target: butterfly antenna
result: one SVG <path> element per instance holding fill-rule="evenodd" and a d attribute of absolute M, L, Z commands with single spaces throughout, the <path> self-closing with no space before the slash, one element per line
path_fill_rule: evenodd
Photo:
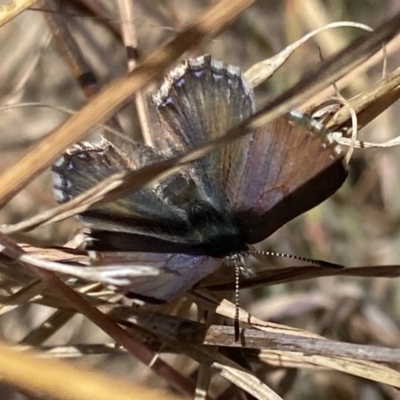
<path fill-rule="evenodd" d="M 235 263 L 235 297 L 234 301 L 235 307 L 234 328 L 234 332 L 235 342 L 238 342 L 240 333 L 239 326 L 239 318 L 240 296 L 239 292 L 240 278 L 240 265 L 237 263 Z"/>
<path fill-rule="evenodd" d="M 306 262 L 323 267 L 331 268 L 336 269 L 340 269 L 344 268 L 344 266 L 339 264 L 329 262 L 321 260 L 317 260 L 299 256 L 283 253 L 278 253 L 271 251 L 267 251 L 251 250 L 247 253 L 249 254 L 256 255 L 260 255 L 270 257 L 279 257 L 292 259 Z"/>

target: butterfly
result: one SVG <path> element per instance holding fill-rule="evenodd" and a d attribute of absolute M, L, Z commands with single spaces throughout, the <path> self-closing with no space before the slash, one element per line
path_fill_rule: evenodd
<path fill-rule="evenodd" d="M 332 136 L 319 122 L 297 111 L 292 111 L 236 141 L 230 142 L 168 177 L 115 201 L 95 206 L 79 215 L 89 232 L 87 247 L 99 253 L 103 264 L 132 268 L 144 265 L 152 266 L 158 271 L 158 275 L 134 277 L 121 290 L 131 297 L 155 303 L 164 302 L 180 295 L 224 264 L 231 265 L 237 255 L 246 253 L 249 245 L 262 241 L 289 221 L 319 204 L 336 192 L 347 178 L 347 167 L 339 148 Z M 194 59 L 187 60 L 167 74 L 159 88 L 153 96 L 151 112 L 156 119 L 151 129 L 151 145 L 129 142 L 119 147 L 104 138 L 98 143 L 81 143 L 68 150 L 52 167 L 55 197 L 58 202 L 65 203 L 116 172 L 137 170 L 175 155 L 182 154 L 223 135 L 255 112 L 254 93 L 238 67 L 230 66 L 205 55 Z"/>

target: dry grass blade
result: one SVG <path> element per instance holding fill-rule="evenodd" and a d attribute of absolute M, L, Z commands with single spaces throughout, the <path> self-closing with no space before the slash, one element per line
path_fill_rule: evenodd
<path fill-rule="evenodd" d="M 273 285 L 307 279 L 311 279 L 320 277 L 335 276 L 377 277 L 390 278 L 400 277 L 400 265 L 386 265 L 384 266 L 367 266 L 346 268 L 338 270 L 311 266 L 307 266 L 291 267 L 275 269 L 274 268 L 255 273 L 251 278 L 243 278 L 241 281 L 241 289 L 259 286 Z M 231 278 L 231 281 L 220 282 L 204 286 L 209 290 L 218 291 L 226 291 L 232 288 L 233 283 Z"/>
<path fill-rule="evenodd" d="M 82 81 L 89 68 L 85 59 L 79 48 L 71 36 L 68 30 L 66 21 L 62 14 L 60 7 L 59 1 L 40 0 L 41 7 L 47 11 L 44 16 L 59 50 L 65 61 L 78 81 Z M 86 76 L 86 80 L 90 80 L 91 85 L 86 85 L 83 89 L 87 98 L 90 97 L 99 91 L 99 87 L 96 85 L 94 77 L 91 79 Z"/>
<path fill-rule="evenodd" d="M 367 379 L 386 384 L 391 385 L 396 388 L 399 387 L 400 377 L 398 372 L 382 365 L 376 364 L 372 364 L 368 362 L 357 361 L 332 357 L 329 358 L 317 355 L 303 355 L 298 358 L 298 360 L 307 361 L 315 364 L 350 374 Z M 292 357 L 296 359 L 296 356 Z"/>
<path fill-rule="evenodd" d="M 0 315 L 5 314 L 13 310 L 22 304 L 29 302 L 33 298 L 42 292 L 44 285 L 40 280 L 35 279 L 35 281 L 25 286 L 16 292 L 9 296 L 6 296 L 0 299 Z"/>
<path fill-rule="evenodd" d="M 129 267 L 120 269 L 122 268 L 112 266 L 94 267 L 90 267 L 90 261 L 86 257 L 81 257 L 81 264 L 66 264 L 64 259 L 62 262 L 49 261 L 47 257 L 43 258 L 31 255 L 27 253 L 0 233 L 0 252 L 3 252 L 15 260 L 33 267 L 55 272 L 67 274 L 83 279 L 94 281 L 101 281 L 113 285 L 124 285 L 129 284 L 131 278 L 142 276 L 154 276 L 160 272 L 156 269 L 145 265 L 133 269 Z"/>
<path fill-rule="evenodd" d="M 90 70 L 89 66 L 85 59 L 84 55 L 75 41 L 72 36 L 62 12 L 62 5 L 60 1 L 55 1 L 41 0 L 42 7 L 48 11 L 45 14 L 46 21 L 52 33 L 53 40 L 54 40 L 60 53 L 79 84 L 86 98 L 88 99 L 100 90 L 96 77 Z M 121 131 L 122 129 L 116 118 L 112 117 L 107 123 L 116 130 Z"/>
<path fill-rule="evenodd" d="M 37 0 L 9 0 L 8 4 L 0 6 L 0 27 L 2 26 L 14 18 L 37 2 Z"/>
<path fill-rule="evenodd" d="M 309 40 L 320 33 L 332 29 L 342 27 L 350 27 L 362 29 L 369 31 L 373 29 L 365 25 L 352 22 L 347 22 L 343 21 L 343 22 L 332 23 L 311 32 L 295 42 L 286 47 L 285 49 L 272 57 L 257 63 L 250 67 L 244 74 L 245 77 L 254 88 L 271 78 L 271 77 L 288 59 L 293 53 L 295 51 Z"/>
<path fill-rule="evenodd" d="M 283 399 L 270 389 L 257 378 L 253 375 L 243 370 L 236 367 L 231 366 L 226 362 L 220 363 L 215 361 L 210 367 L 217 372 L 223 377 L 236 385 L 248 393 L 252 394 L 256 398 L 262 400 L 281 400 Z"/>
<path fill-rule="evenodd" d="M 152 399 L 156 398 L 171 399 L 178 399 L 179 397 L 155 390 L 132 385 L 125 382 L 113 379 L 106 375 L 53 361 L 47 360 L 40 360 L 36 357 L 18 352 L 5 345 L 0 343 L 0 374 L 3 382 L 16 388 L 20 388 L 26 393 L 37 398 L 50 397 L 57 400 L 108 400 L 112 398 L 131 400 L 133 393 L 142 399 Z"/>
<path fill-rule="evenodd" d="M 367 363 L 360 361 L 355 361 L 350 359 L 331 357 L 321 357 L 317 355 L 300 355 L 293 352 L 286 352 L 271 350 L 263 350 L 257 353 L 258 357 L 263 361 L 278 366 L 285 366 L 289 368 L 295 367 L 304 368 L 312 368 L 310 364 L 314 364 L 318 369 L 325 368 L 337 370 L 360 377 L 396 387 L 398 387 L 399 377 L 397 372 L 382 365 Z"/>
<path fill-rule="evenodd" d="M 33 330 L 26 335 L 20 343 L 22 345 L 26 345 L 38 347 L 44 343 L 48 339 L 53 335 L 58 332 L 58 330 L 70 321 L 75 314 L 74 312 L 67 310 L 56 310 L 51 316 L 47 318 L 45 322 L 41 324 L 38 328 Z M 80 293 L 85 293 L 91 289 L 90 285 L 84 289 Z"/>
<path fill-rule="evenodd" d="M 54 334 L 72 318 L 75 314 L 69 311 L 57 310 L 39 327 L 37 329 L 33 330 L 26 336 L 20 342 L 21 345 L 25 345 L 34 346 L 38 347 Z"/>
<path fill-rule="evenodd" d="M 86 355 L 107 354 L 112 354 L 118 352 L 122 353 L 126 353 L 126 350 L 122 348 L 116 348 L 114 343 L 103 343 L 99 344 L 78 345 L 62 346 L 35 346 L 35 349 L 28 345 L 19 345 L 13 346 L 13 350 L 20 351 L 34 350 L 38 351 L 37 358 L 80 358 Z"/>
<path fill-rule="evenodd" d="M 139 60 L 138 42 L 136 29 L 135 28 L 134 21 L 135 11 L 133 2 L 127 2 L 123 0 L 118 0 L 118 6 L 120 11 L 120 15 L 124 16 L 124 20 L 121 26 L 122 37 L 127 53 L 127 63 L 128 71 L 134 70 Z M 135 101 L 136 113 L 139 121 L 141 134 L 145 143 L 150 144 L 150 132 L 149 119 L 146 110 L 146 105 L 144 93 L 139 92 L 135 94 Z"/>
<path fill-rule="evenodd" d="M 400 361 L 400 350 L 398 349 L 367 345 L 360 345 L 329 340 L 323 338 L 319 339 L 279 333 L 261 331 L 256 329 L 246 328 L 242 329 L 240 342 L 234 341 L 234 328 L 225 326 L 210 326 L 205 333 L 198 327 L 194 326 L 187 326 L 185 332 L 186 336 L 182 334 L 181 341 L 185 342 L 189 336 L 193 343 L 215 346 L 242 347 L 250 349 L 265 349 L 286 351 L 306 354 L 317 354 L 321 356 L 334 357 L 341 357 L 356 360 L 398 364 Z M 391 372 L 399 379 L 400 374 L 394 371 Z"/>
<path fill-rule="evenodd" d="M 358 126 L 360 129 L 366 125 L 379 115 L 386 109 L 399 99 L 400 95 L 400 91 L 399 87 L 400 83 L 400 68 L 398 68 L 376 84 L 366 90 L 361 94 L 348 101 L 349 105 L 357 114 Z M 349 109 L 343 106 L 327 123 L 327 127 L 333 130 L 340 130 L 341 128 L 351 126 L 350 121 Z"/>

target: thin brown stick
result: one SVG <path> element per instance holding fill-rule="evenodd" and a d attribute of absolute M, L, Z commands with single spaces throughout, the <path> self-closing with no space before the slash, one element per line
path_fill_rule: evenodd
<path fill-rule="evenodd" d="M 129 73 L 134 70 L 139 60 L 138 40 L 134 22 L 134 0 L 119 0 L 118 5 L 122 22 L 121 23 L 121 29 L 123 41 L 126 49 L 128 69 Z M 151 144 L 151 139 L 149 124 L 146 110 L 145 95 L 139 90 L 135 95 L 135 102 L 136 112 L 139 122 L 141 130 L 141 134 L 146 144 Z"/>
<path fill-rule="evenodd" d="M 48 25 L 51 31 L 56 44 L 61 55 L 79 84 L 87 100 L 100 91 L 100 88 L 97 83 L 97 79 L 94 73 L 89 66 L 75 41 L 71 35 L 61 9 L 59 0 L 41 0 L 40 2 L 44 9 L 52 11 L 44 14 Z M 112 128 L 118 131 L 122 131 L 120 125 L 115 117 L 111 117 L 107 124 Z"/>

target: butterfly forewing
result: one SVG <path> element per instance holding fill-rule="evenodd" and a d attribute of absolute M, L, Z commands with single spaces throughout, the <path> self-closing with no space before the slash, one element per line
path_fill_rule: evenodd
<path fill-rule="evenodd" d="M 169 74 L 154 98 L 163 132 L 154 138 L 157 147 L 171 149 L 178 152 L 186 152 L 223 135 L 229 130 L 251 115 L 254 111 L 254 105 L 253 92 L 249 84 L 244 80 L 240 71 L 237 67 L 227 66 L 207 55 L 193 60 L 189 60 Z M 236 142 L 228 143 L 225 147 L 213 151 L 192 166 L 191 172 L 193 179 L 197 184 L 197 198 L 192 199 L 196 202 L 200 200 L 210 203 L 219 212 L 226 211 L 228 206 L 225 191 L 228 185 L 229 173 L 237 154 L 241 155 L 244 142 Z"/>
<path fill-rule="evenodd" d="M 290 220 L 314 207 L 332 195 L 343 183 L 347 176 L 347 169 L 343 160 L 343 155 L 333 141 L 331 134 L 325 130 L 321 124 L 307 116 L 294 112 L 277 119 L 257 131 L 248 151 L 246 161 L 237 175 L 235 179 L 231 179 L 232 206 L 238 222 L 245 236 L 246 243 L 256 243 L 264 239 Z"/>
<path fill-rule="evenodd" d="M 177 173 L 173 178 L 159 185 L 160 191 L 153 187 L 149 187 L 112 202 L 97 205 L 80 215 L 87 226 L 96 230 L 101 230 L 153 236 L 161 236 L 166 240 L 173 240 L 179 232 L 187 230 L 187 218 L 185 212 L 170 203 L 162 188 L 166 188 L 178 190 L 175 184 L 178 180 L 181 186 L 185 180 Z M 85 144 L 76 146 L 64 154 L 53 167 L 55 197 L 61 204 L 82 193 L 113 174 L 119 172 L 135 170 L 163 159 L 161 155 L 155 149 L 139 144 L 132 144 L 128 142 L 125 147 L 130 153 L 136 156 L 132 159 L 128 159 L 124 152 L 105 140 L 96 145 Z"/>
<path fill-rule="evenodd" d="M 254 111 L 253 91 L 247 82 L 243 79 L 239 68 L 228 66 L 207 56 L 203 56 L 196 59 L 189 60 L 168 74 L 161 87 L 154 97 L 154 101 L 160 118 L 161 125 L 164 130 L 161 134 L 154 137 L 155 147 L 163 149 L 175 149 L 179 151 L 188 151 L 223 135 L 230 129 L 251 115 Z"/>

